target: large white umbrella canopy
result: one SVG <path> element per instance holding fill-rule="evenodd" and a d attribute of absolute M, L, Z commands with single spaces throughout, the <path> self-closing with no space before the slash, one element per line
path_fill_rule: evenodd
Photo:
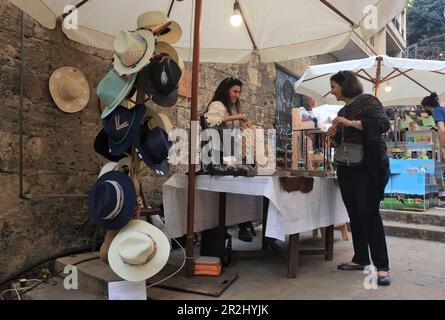
<path fill-rule="evenodd" d="M 263 62 L 283 61 L 332 52 L 343 49 L 350 40 L 352 31 L 360 34 L 366 40 L 379 31 L 405 8 L 408 0 L 238 0 L 245 22 L 238 28 L 232 27 L 229 22 L 234 10 L 234 0 L 203 0 L 201 31 L 201 49 L 200 62 L 240 63 L 248 61 L 253 50 L 259 54 Z M 71 24 L 77 22 L 78 29 L 62 29 L 70 39 L 99 48 L 112 49 L 113 38 L 120 30 L 132 30 L 136 28 L 137 17 L 145 11 L 158 10 L 168 13 L 170 18 L 181 25 L 183 33 L 182 38 L 175 46 L 184 60 L 189 60 L 192 38 L 194 1 L 190 0 L 177 1 L 173 0 L 32 0 L 8 0 L 35 18 L 47 28 L 55 28 L 57 19 L 63 16 L 67 5 L 79 6 L 78 10 L 65 17 Z"/>
<path fill-rule="evenodd" d="M 445 61 L 424 60 L 395 58 L 383 55 L 362 59 L 312 66 L 308 68 L 304 74 L 295 84 L 296 92 L 302 94 L 309 96 L 315 99 L 320 103 L 328 103 L 334 104 L 338 103 L 333 95 L 329 94 L 330 90 L 330 77 L 336 73 L 343 70 L 353 71 L 359 76 L 364 87 L 365 92 L 375 94 L 376 85 L 380 88 L 378 91 L 378 97 L 384 106 L 390 106 L 416 104 L 420 104 L 422 98 L 435 92 L 439 95 L 441 99 L 445 99 Z M 380 66 L 380 78 L 378 75 L 379 60 L 381 61 Z"/>

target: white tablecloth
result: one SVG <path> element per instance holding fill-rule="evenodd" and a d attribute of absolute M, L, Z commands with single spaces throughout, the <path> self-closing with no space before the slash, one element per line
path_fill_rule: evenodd
<path fill-rule="evenodd" d="M 332 178 L 314 178 L 314 189 L 309 193 L 304 194 L 299 191 L 288 193 L 280 187 L 279 177 L 259 176 L 255 177 L 199 176 L 196 179 L 195 216 L 194 230 L 197 232 L 213 228 L 218 225 L 218 216 L 219 192 L 227 192 L 226 225 L 235 225 L 242 222 L 262 219 L 262 196 L 266 197 L 270 200 L 266 230 L 266 236 L 284 241 L 286 235 L 304 232 L 327 226 L 348 222 L 348 217 L 346 209 L 341 198 L 340 189 L 335 184 Z M 163 201 L 166 224 L 166 231 L 169 237 L 175 238 L 186 234 L 187 228 L 187 199 L 188 177 L 184 175 L 173 175 L 163 186 Z"/>

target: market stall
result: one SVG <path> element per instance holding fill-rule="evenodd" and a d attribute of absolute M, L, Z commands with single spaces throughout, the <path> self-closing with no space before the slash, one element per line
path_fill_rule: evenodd
<path fill-rule="evenodd" d="M 445 98 L 445 89 L 443 85 L 445 78 L 445 61 L 439 61 L 394 58 L 386 56 L 377 56 L 364 59 L 348 61 L 309 67 L 303 76 L 296 82 L 295 87 L 297 93 L 305 94 L 325 103 L 338 103 L 333 96 L 329 95 L 329 80 L 331 76 L 342 70 L 352 71 L 361 79 L 365 92 L 375 94 L 384 106 L 388 107 L 392 125 L 391 130 L 387 134 L 387 146 L 390 159 L 391 177 L 385 189 L 385 198 L 380 208 L 400 210 L 410 210 L 423 212 L 438 204 L 440 191 L 443 191 L 443 184 L 441 156 L 437 131 L 434 119 L 426 114 L 416 107 L 424 97 L 435 91 L 440 98 Z"/>
<path fill-rule="evenodd" d="M 406 1 L 354 1 L 345 5 L 345 1 L 323 1 L 315 2 L 283 0 L 279 2 L 263 2 L 261 6 L 248 1 L 219 1 L 210 3 L 197 0 L 194 7 L 193 1 L 136 1 L 128 2 L 103 0 L 93 1 L 65 1 L 49 2 L 38 1 L 29 2 L 12 0 L 10 1 L 35 18 L 48 28 L 54 28 L 58 19 L 62 18 L 65 22 L 76 21 L 75 28 L 68 28 L 64 23 L 63 30 L 69 38 L 88 45 L 120 51 L 112 46 L 116 36 L 123 30 L 133 30 L 138 16 L 142 13 L 151 10 L 160 10 L 166 13 L 169 19 L 178 23 L 171 25 L 170 31 L 175 30 L 174 26 L 181 25 L 183 32 L 175 47 L 183 58 L 190 61 L 193 52 L 192 78 L 191 121 L 197 121 L 199 61 L 233 63 L 246 62 L 254 50 L 264 62 L 288 60 L 338 50 L 347 45 L 353 33 L 361 33 L 366 40 L 383 27 L 406 6 Z M 195 165 L 189 160 L 188 196 L 187 201 L 187 257 L 193 256 L 193 236 L 195 192 Z M 372 3 L 379 11 L 385 13 L 378 16 L 376 28 L 366 28 L 366 18 L 372 12 L 363 12 L 363 7 Z M 131 176 L 135 186 L 136 197 L 139 197 L 139 178 L 138 173 L 139 153 L 133 149 Z M 239 30 L 228 28 L 227 23 L 234 13 L 246 22 Z M 311 20 L 315 15 L 324 21 L 323 27 L 311 28 Z M 193 274 L 193 262 L 190 258 L 187 262 L 188 276 Z M 149 27 L 157 27 L 166 23 L 154 23 L 147 27 L 147 32 L 157 31 Z M 138 94 L 136 103 L 144 103 L 145 94 Z M 191 142 L 194 142 L 195 132 L 191 124 Z M 68 4 L 73 5 L 69 11 L 65 11 Z M 137 216 L 141 207 L 136 206 Z M 194 159 L 191 151 L 188 159 Z M 163 172 L 162 167 L 156 171 Z M 125 12 L 125 20 L 121 17 Z"/>

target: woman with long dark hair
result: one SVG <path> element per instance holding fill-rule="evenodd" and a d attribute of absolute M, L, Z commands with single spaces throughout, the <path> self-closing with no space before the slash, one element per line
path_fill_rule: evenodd
<path fill-rule="evenodd" d="M 332 137 L 332 146 L 346 148 L 346 144 L 363 147 L 363 160 L 350 165 L 349 162 L 337 165 L 337 174 L 343 200 L 347 209 L 350 220 L 353 241 L 354 255 L 351 262 L 340 264 L 338 270 L 364 270 L 365 266 L 370 265 L 369 251 L 371 255 L 372 261 L 377 270 L 378 285 L 389 285 L 391 281 L 389 275 L 389 262 L 384 230 L 382 219 L 379 212 L 379 204 L 383 198 L 385 186 L 389 178 L 389 162 L 385 142 L 382 135 L 389 130 L 390 123 L 382 104 L 376 97 L 368 94 L 363 94 L 363 88 L 358 78 L 352 71 L 341 71 L 331 77 L 331 92 L 338 101 L 343 101 L 347 104 L 341 109 L 328 132 L 328 136 Z"/>
<path fill-rule="evenodd" d="M 233 129 L 240 128 L 241 123 L 247 122 L 248 120 L 244 114 L 240 113 L 241 109 L 240 104 L 240 96 L 243 84 L 239 78 L 235 77 L 230 77 L 223 80 L 218 86 L 211 101 L 205 110 L 204 117 L 208 127 L 216 127 Z M 240 229 L 239 232 L 239 239 L 245 241 L 250 242 L 253 240 L 252 236 L 248 230 L 250 222 L 238 224 Z"/>
<path fill-rule="evenodd" d="M 238 127 L 238 124 L 235 124 L 234 121 L 240 121 L 244 122 L 248 120 L 245 115 L 240 113 L 240 96 L 243 84 L 239 78 L 235 77 L 231 77 L 223 80 L 218 86 L 211 101 L 207 107 L 206 112 L 203 114 L 209 127 L 217 127 L 223 123 L 227 123 L 229 127 Z"/>

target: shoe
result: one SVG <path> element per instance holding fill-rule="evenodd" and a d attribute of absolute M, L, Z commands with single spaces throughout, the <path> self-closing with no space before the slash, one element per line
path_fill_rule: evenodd
<path fill-rule="evenodd" d="M 243 228 L 239 230 L 239 233 L 238 238 L 242 241 L 248 242 L 252 242 L 253 240 L 252 236 L 248 230 L 244 228 Z"/>
<path fill-rule="evenodd" d="M 391 280 L 389 274 L 386 276 L 378 276 L 378 285 L 385 286 L 389 286 L 391 284 Z"/>
<path fill-rule="evenodd" d="M 338 271 L 339 270 L 361 270 L 361 271 L 365 269 L 365 266 L 363 265 L 355 265 L 347 263 L 343 263 L 337 266 Z"/>

